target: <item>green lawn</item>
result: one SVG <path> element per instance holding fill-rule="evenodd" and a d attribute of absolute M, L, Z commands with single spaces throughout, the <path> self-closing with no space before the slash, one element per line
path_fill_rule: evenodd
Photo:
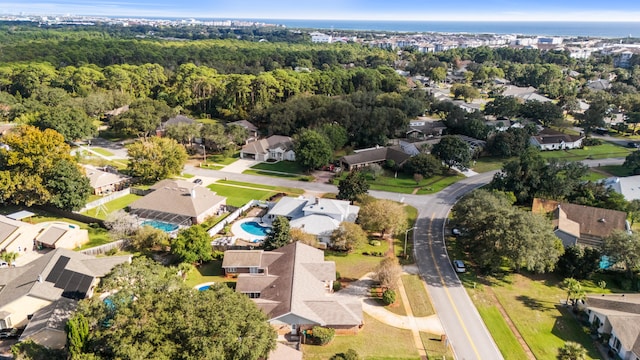
<path fill-rule="evenodd" d="M 442 340 L 440 335 L 433 334 L 424 332 L 420 332 L 420 337 L 427 354 L 428 360 L 453 360 L 454 358 L 453 354 L 450 350 Z"/>
<path fill-rule="evenodd" d="M 222 183 L 218 182 L 208 186 L 209 189 L 221 196 L 227 197 L 227 204 L 236 207 L 240 207 L 242 206 L 251 200 L 265 200 L 276 194 L 277 192 L 269 190 L 263 190 L 251 189 L 234 186 L 229 186 Z"/>
<path fill-rule="evenodd" d="M 551 151 L 541 151 L 542 157 L 548 159 L 555 158 L 560 159 L 564 159 L 572 161 L 576 161 L 588 159 L 595 159 L 616 158 L 625 157 L 634 150 L 625 147 L 606 142 L 601 145 L 593 146 L 586 146 L 582 149 L 563 150 Z"/>
<path fill-rule="evenodd" d="M 370 252 L 372 251 L 385 253 L 388 247 L 384 243 L 379 246 L 366 245 L 360 250 L 349 254 L 341 252 L 327 251 L 325 253 L 325 260 L 330 261 L 334 261 L 336 264 L 336 271 L 340 273 L 341 277 L 346 280 L 356 280 L 368 273 L 373 271 L 383 258 L 384 257 L 365 255 L 361 253 L 365 251 Z"/>
<path fill-rule="evenodd" d="M 293 195 L 301 195 L 305 192 L 303 189 L 269 185 L 257 184 L 243 182 L 230 180 L 220 180 L 216 183 L 221 184 L 226 184 L 242 186 L 260 189 L 269 190 L 277 192 L 281 192 Z"/>
<path fill-rule="evenodd" d="M 101 155 L 109 157 L 111 157 L 115 155 L 111 152 L 103 148 L 97 147 L 93 147 L 95 148 L 91 148 L 91 150 Z"/>
<path fill-rule="evenodd" d="M 427 185 L 418 190 L 417 195 L 431 194 L 436 193 L 453 184 L 465 178 L 465 176 L 459 173 L 454 174 L 456 175 L 441 176 L 427 180 Z"/>
<path fill-rule="evenodd" d="M 91 216 L 100 219 L 104 220 L 112 212 L 126 208 L 130 204 L 136 200 L 141 198 L 141 196 L 133 194 L 129 194 L 124 196 L 106 203 L 104 204 L 104 208 L 99 207 L 83 212 L 84 215 Z M 104 211 L 106 207 L 106 212 Z"/>
<path fill-rule="evenodd" d="M 596 172 L 591 170 L 590 169 L 585 177 L 584 175 L 581 179 L 585 181 L 590 181 L 594 182 L 603 179 L 610 177 L 600 172 Z"/>
<path fill-rule="evenodd" d="M 412 175 L 401 172 L 396 173 L 385 169 L 385 174 L 374 179 L 369 173 L 364 174 L 366 178 L 371 190 L 385 191 L 398 193 L 411 194 L 418 189 L 417 194 L 430 194 L 435 193 L 465 177 L 461 174 L 436 176 L 424 179 L 417 184 Z M 338 184 L 339 180 L 344 179 L 348 173 L 344 172 L 334 179 L 334 184 Z"/>
<path fill-rule="evenodd" d="M 423 317 L 435 314 L 434 310 L 429 297 L 424 287 L 422 279 L 417 275 L 403 275 L 402 279 L 413 314 L 416 317 Z"/>
<path fill-rule="evenodd" d="M 337 335 L 331 343 L 325 346 L 307 345 L 302 345 L 302 350 L 304 354 L 304 359 L 309 360 L 325 360 L 330 358 L 337 353 L 343 353 L 350 349 L 354 349 L 359 355 L 361 359 L 372 360 L 394 359 L 399 360 L 418 360 L 420 358 L 413 342 L 410 330 L 405 330 L 386 325 L 365 314 L 364 315 L 364 326 L 357 335 Z"/>
<path fill-rule="evenodd" d="M 524 350 L 507 324 L 505 320 L 496 306 L 492 306 L 480 305 L 476 300 L 475 302 L 478 311 L 499 349 L 505 358 L 517 360 L 527 360 L 528 358 Z"/>
<path fill-rule="evenodd" d="M 475 161 L 475 165 L 472 166 L 472 170 L 479 173 L 482 173 L 501 169 L 505 162 L 509 160 L 504 158 L 494 157 L 481 157 Z"/>
<path fill-rule="evenodd" d="M 262 170 L 275 171 L 289 173 L 294 174 L 303 175 L 307 173 L 305 169 L 297 162 L 293 161 L 281 161 L 273 163 L 269 162 L 265 162 L 259 163 L 251 167 L 251 169 L 258 170 Z"/>
<path fill-rule="evenodd" d="M 243 171 L 243 174 L 257 175 L 264 176 L 284 178 L 291 180 L 302 181 L 310 181 L 314 178 L 308 175 L 304 175 L 288 173 L 279 173 L 261 170 L 255 170 L 250 169 Z"/>
<path fill-rule="evenodd" d="M 214 260 L 203 264 L 192 271 L 188 274 L 185 280 L 186 285 L 190 287 L 194 287 L 199 284 L 210 282 L 222 283 L 227 282 L 235 282 L 235 279 L 229 278 L 224 278 L 224 273 L 221 266 L 223 262 L 220 260 Z"/>
<path fill-rule="evenodd" d="M 103 245 L 112 242 L 113 240 L 109 235 L 107 230 L 103 228 L 95 227 L 88 227 L 89 238 L 89 242 L 85 244 L 76 250 L 82 250 L 97 246 Z"/>
<path fill-rule="evenodd" d="M 237 152 L 231 157 L 226 157 L 222 154 L 210 154 L 212 155 L 207 154 L 206 164 L 209 165 L 210 163 L 220 165 L 228 165 L 238 160 L 239 158 L 239 152 Z"/>
<path fill-rule="evenodd" d="M 596 169 L 607 173 L 613 176 L 621 177 L 632 176 L 633 174 L 630 169 L 621 165 L 608 165 L 606 166 L 601 166 L 596 168 Z"/>

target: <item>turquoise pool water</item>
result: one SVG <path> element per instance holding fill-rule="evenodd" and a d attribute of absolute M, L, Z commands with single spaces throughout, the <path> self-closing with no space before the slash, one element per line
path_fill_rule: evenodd
<path fill-rule="evenodd" d="M 180 227 L 177 225 L 168 223 L 156 220 L 147 220 L 141 223 L 142 226 L 150 226 L 163 231 L 167 232 L 171 232 L 176 230 Z"/>
<path fill-rule="evenodd" d="M 198 288 L 199 291 L 203 291 L 207 290 L 211 288 L 211 285 L 207 285 L 199 287 Z"/>
<path fill-rule="evenodd" d="M 265 227 L 254 221 L 250 222 L 247 222 L 240 224 L 240 227 L 246 232 L 252 235 L 257 236 L 266 236 L 270 231 L 270 227 Z"/>

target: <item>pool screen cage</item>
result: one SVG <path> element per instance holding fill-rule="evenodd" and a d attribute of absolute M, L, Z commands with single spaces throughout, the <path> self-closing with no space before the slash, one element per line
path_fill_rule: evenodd
<path fill-rule="evenodd" d="M 152 210 L 146 209 L 137 209 L 130 212 L 137 216 L 141 219 L 162 221 L 163 222 L 183 226 L 188 226 L 192 225 L 192 217 L 184 215 L 175 214 Z"/>

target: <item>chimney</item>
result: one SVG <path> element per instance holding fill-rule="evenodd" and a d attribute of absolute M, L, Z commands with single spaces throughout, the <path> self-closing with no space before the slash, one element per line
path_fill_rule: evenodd
<path fill-rule="evenodd" d="M 192 189 L 191 192 L 191 197 L 194 198 L 196 197 L 196 194 L 195 189 Z"/>
<path fill-rule="evenodd" d="M 42 282 L 42 277 L 39 273 L 37 280 L 38 283 L 42 283 L 43 281 Z"/>

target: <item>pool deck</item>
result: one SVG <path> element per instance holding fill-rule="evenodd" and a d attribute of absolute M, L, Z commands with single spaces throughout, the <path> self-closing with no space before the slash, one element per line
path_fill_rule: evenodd
<path fill-rule="evenodd" d="M 242 229 L 241 224 L 248 222 L 256 222 L 262 224 L 261 218 L 257 217 L 249 217 L 247 218 L 241 219 L 233 223 L 231 230 L 235 237 L 252 243 L 258 243 L 263 241 L 267 237 L 263 236 L 253 235 L 247 232 Z"/>
<path fill-rule="evenodd" d="M 207 283 L 202 283 L 195 286 L 194 285 L 194 289 L 199 290 L 201 287 L 214 285 L 216 283 L 214 282 L 205 282 Z"/>

